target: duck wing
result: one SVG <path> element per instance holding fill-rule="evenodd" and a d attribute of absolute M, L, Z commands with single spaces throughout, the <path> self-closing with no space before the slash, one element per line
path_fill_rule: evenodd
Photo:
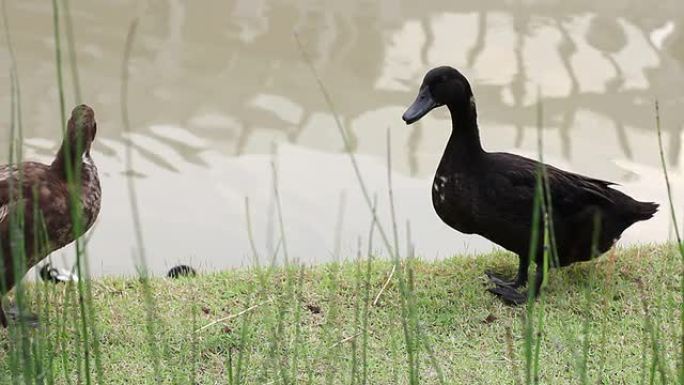
<path fill-rule="evenodd" d="M 44 212 L 46 202 L 54 202 L 58 201 L 51 196 L 45 197 L 44 189 L 55 183 L 50 179 L 49 166 L 34 162 L 25 162 L 17 166 L 0 166 L 0 241 L 3 253 L 6 260 L 10 254 L 10 234 L 17 230 L 12 228 L 18 224 L 23 228 L 25 243 L 25 250 L 29 267 L 35 263 L 35 259 L 34 238 L 38 224 L 35 220 L 36 215 L 42 215 L 44 221 L 49 213 Z M 22 215 L 24 219 L 14 224 L 14 219 L 17 214 Z"/>
<path fill-rule="evenodd" d="M 0 166 L 0 230 L 5 237 L 8 228 L 8 221 L 9 213 L 14 211 L 19 204 L 23 204 L 24 209 L 31 208 L 35 202 L 33 189 L 46 182 L 48 178 L 47 173 L 48 167 L 42 164 L 33 162 L 24 162 L 19 167 L 7 165 Z M 26 216 L 25 221 L 31 221 L 32 216 Z"/>
<path fill-rule="evenodd" d="M 13 179 L 14 169 L 7 166 L 0 166 L 0 229 L 4 232 L 7 225 L 9 214 L 10 190 L 10 186 L 12 183 L 11 179 Z"/>
<path fill-rule="evenodd" d="M 553 208 L 561 213 L 573 214 L 591 205 L 603 207 L 614 205 L 614 195 L 617 191 L 610 188 L 614 183 L 561 170 L 549 165 L 545 165 Z M 504 153 L 493 153 L 489 160 L 494 163 L 489 166 L 492 171 L 494 180 L 494 186 L 502 186 L 501 188 L 495 187 L 498 191 L 495 195 L 500 204 L 510 205 L 531 202 L 534 198 L 540 164 L 536 161 L 512 154 Z M 529 206 L 523 208 L 529 211 Z"/>

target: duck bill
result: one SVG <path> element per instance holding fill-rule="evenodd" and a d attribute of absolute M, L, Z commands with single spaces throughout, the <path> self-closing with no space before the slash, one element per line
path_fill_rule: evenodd
<path fill-rule="evenodd" d="M 408 124 L 412 124 L 420 119 L 433 109 L 440 105 L 433 99 L 431 95 L 428 87 L 422 87 L 416 99 L 410 107 L 406 111 L 401 118 Z"/>

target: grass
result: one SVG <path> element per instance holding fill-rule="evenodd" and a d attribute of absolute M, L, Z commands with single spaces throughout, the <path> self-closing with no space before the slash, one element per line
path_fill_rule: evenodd
<path fill-rule="evenodd" d="M 177 280 L 154 278 L 147 281 L 157 309 L 155 336 L 161 361 L 156 378 L 149 344 L 144 343 L 148 336 L 145 288 L 139 279 L 108 278 L 92 282 L 103 374 L 107 384 L 190 383 L 206 384 L 235 383 L 237 371 L 242 383 L 354 383 L 383 384 L 406 383 L 417 380 L 424 384 L 438 384 L 440 372 L 446 383 L 519 383 L 524 376 L 526 307 L 510 308 L 485 292 L 484 270 L 490 268 L 514 274 L 516 258 L 504 252 L 470 258 L 458 257 L 432 262 L 409 260 L 402 268 L 413 288 L 411 298 L 422 333 L 410 345 L 405 344 L 401 289 L 395 280 L 386 287 L 377 306 L 367 305 L 384 284 L 393 262 L 363 260 L 310 267 L 292 267 L 266 271 L 264 282 L 254 270 L 236 270 Z M 679 352 L 679 305 L 681 301 L 679 276 L 671 270 L 681 261 L 674 244 L 618 249 L 598 260 L 551 272 L 543 301 L 543 332 L 539 339 L 540 366 L 536 380 L 542 383 L 580 383 L 584 376 L 589 383 L 664 383 L 674 380 L 677 368 L 671 366 Z M 55 384 L 74 383 L 82 353 L 74 354 L 79 345 L 69 338 L 63 346 L 71 363 L 54 363 Z M 0 384 L 10 383 L 7 338 L 0 341 Z M 61 337 L 58 327 L 39 328 L 30 337 L 54 344 Z M 58 319 L 66 297 L 60 288 L 52 299 L 49 319 Z M 35 299 L 44 290 L 40 284 L 26 288 L 27 297 Z M 73 325 L 65 325 L 68 337 L 79 334 Z M 412 347 L 415 363 L 407 360 L 407 346 Z M 33 303 L 34 311 L 41 311 L 41 304 Z M 365 334 L 360 325 L 368 325 Z"/>

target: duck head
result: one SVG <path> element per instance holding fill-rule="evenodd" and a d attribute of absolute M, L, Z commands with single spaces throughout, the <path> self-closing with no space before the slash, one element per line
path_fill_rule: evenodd
<path fill-rule="evenodd" d="M 93 109 L 86 105 L 79 105 L 74 108 L 67 125 L 67 131 L 61 147 L 53 164 L 54 168 L 64 169 L 66 165 L 67 156 L 73 166 L 80 164 L 82 162 L 83 156 L 90 157 L 90 150 L 96 134 L 97 128 Z"/>
<path fill-rule="evenodd" d="M 97 125 L 94 116 L 94 110 L 88 106 L 83 104 L 75 107 L 68 122 L 67 131 L 67 138 L 70 149 L 77 156 L 90 155 L 90 149 L 96 135 Z"/>
<path fill-rule="evenodd" d="M 468 111 L 471 107 L 473 94 L 470 85 L 465 77 L 457 70 L 448 66 L 442 66 L 431 69 L 425 76 L 416 99 L 403 115 L 402 118 L 407 124 L 411 124 L 419 120 L 433 109 L 445 105 L 447 105 L 453 114 L 458 114 L 463 111 Z"/>

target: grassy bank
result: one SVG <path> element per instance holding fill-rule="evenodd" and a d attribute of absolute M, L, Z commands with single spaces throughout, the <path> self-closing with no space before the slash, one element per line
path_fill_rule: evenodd
<path fill-rule="evenodd" d="M 470 258 L 457 257 L 437 262 L 409 261 L 382 290 L 392 266 L 391 262 L 355 262 L 273 271 L 230 271 L 177 280 L 154 279 L 149 282 L 154 300 L 153 310 L 146 306 L 140 280 L 106 279 L 94 282 L 93 289 L 100 343 L 102 374 L 107 384 L 155 384 L 154 362 L 158 362 L 158 378 L 161 383 L 204 384 L 225 383 L 274 384 L 291 383 L 408 384 L 412 374 L 420 383 L 525 384 L 529 367 L 532 382 L 536 364 L 540 383 L 660 383 L 675 380 L 681 336 L 679 327 L 681 256 L 670 246 L 646 246 L 617 250 L 599 260 L 552 272 L 544 296 L 529 314 L 525 307 L 510 308 L 485 292 L 484 270 L 490 268 L 513 274 L 516 259 L 509 254 L 501 253 Z M 34 362 L 57 384 L 76 383 L 85 377 L 83 344 L 79 344 L 73 297 L 64 311 L 67 286 L 39 285 L 28 289 L 42 318 L 55 321 L 29 333 L 28 343 L 38 343 L 44 350 Z M 12 369 L 22 359 L 20 346 L 25 342 L 11 331 L 0 336 L 0 383 L 25 382 Z M 49 309 L 34 301 L 47 294 L 51 297 Z M 406 284 L 403 296 L 397 283 L 401 277 Z"/>

